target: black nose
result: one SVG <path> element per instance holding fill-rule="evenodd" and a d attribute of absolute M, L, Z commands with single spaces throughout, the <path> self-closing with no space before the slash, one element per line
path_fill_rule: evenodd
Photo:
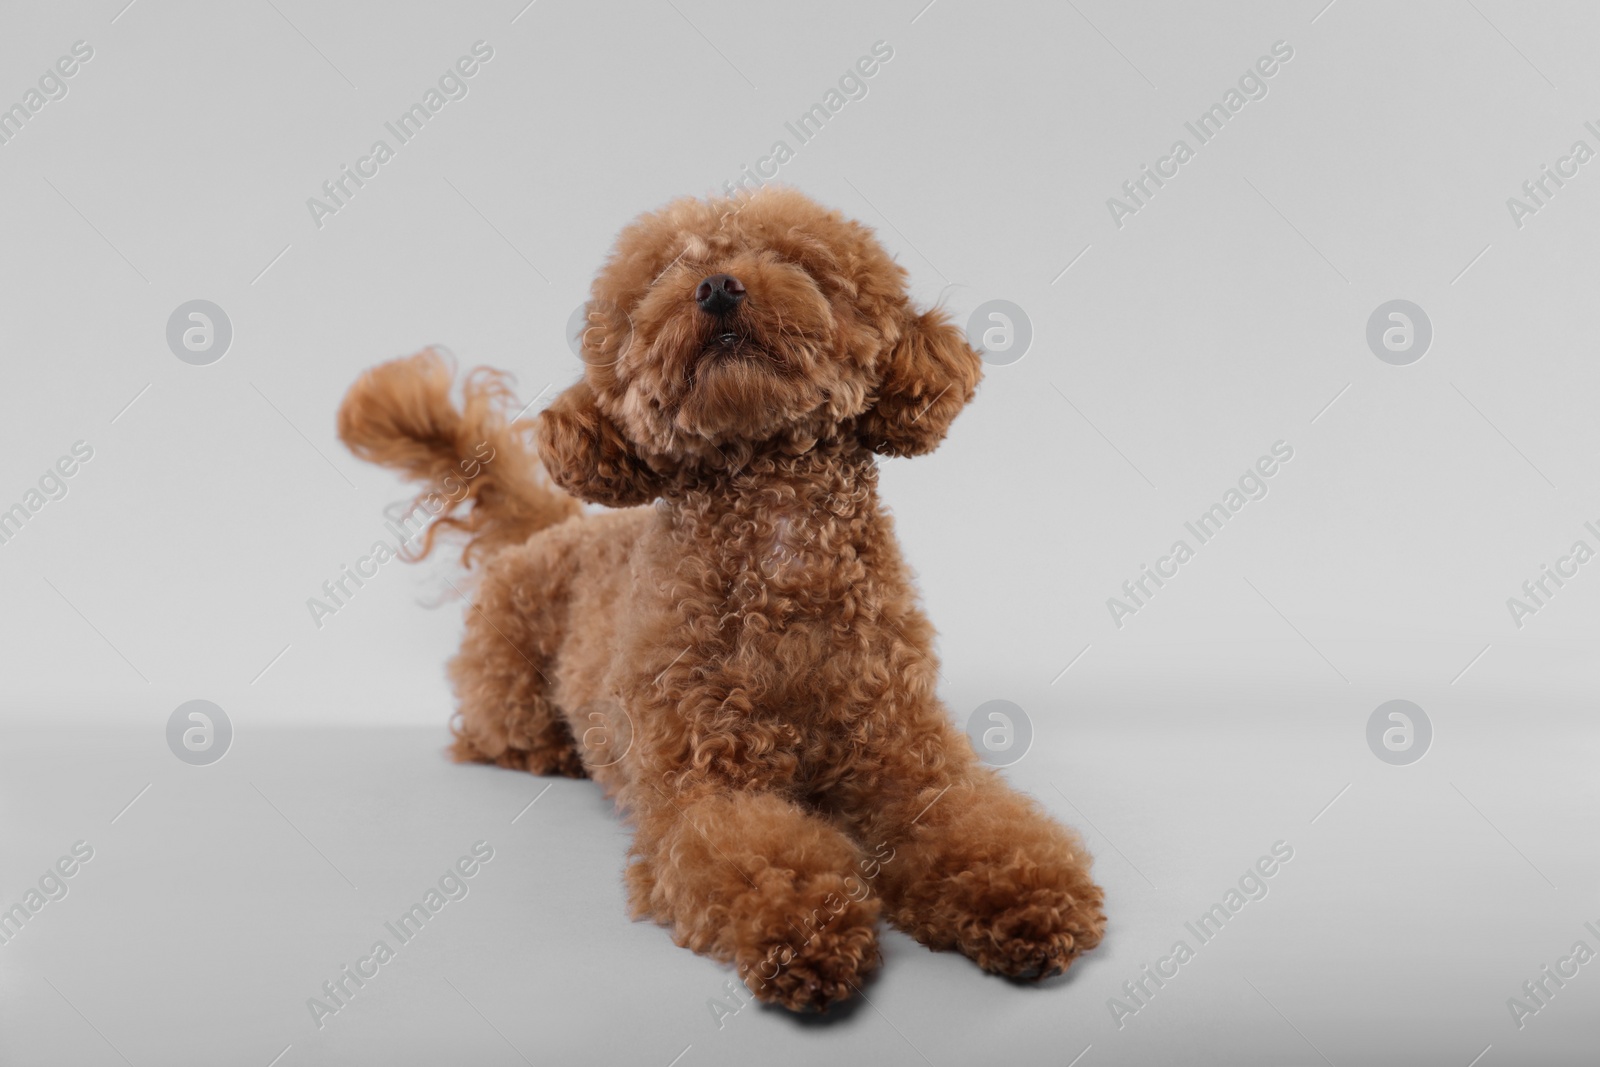
<path fill-rule="evenodd" d="M 704 279 L 695 289 L 695 299 L 702 310 L 710 314 L 723 315 L 733 310 L 744 298 L 746 294 L 745 286 L 736 278 L 721 272 Z"/>

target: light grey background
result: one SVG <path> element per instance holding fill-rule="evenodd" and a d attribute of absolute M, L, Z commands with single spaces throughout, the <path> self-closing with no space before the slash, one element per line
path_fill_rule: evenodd
<path fill-rule="evenodd" d="M 1600 522 L 1594 237 L 1600 218 L 1600 160 L 1591 161 L 1519 228 L 1506 203 L 1600 124 L 1599 9 L 1501 0 L 1197 5 L 902 3 L 732 7 L 692 0 L 414 5 L 115 1 L 5 6 L 0 105 L 10 104 L 78 40 L 95 54 L 0 152 L 0 509 L 12 505 L 79 439 L 95 454 L 1 551 L 0 903 L 8 906 L 80 838 L 97 854 L 0 955 L 0 1063 L 638 1063 L 805 1062 L 856 1055 L 900 1063 L 1456 1063 L 1583 1062 L 1592 1056 L 1600 964 L 1589 964 L 1519 1031 L 1505 1002 L 1600 920 L 1594 778 L 1600 560 L 1589 563 L 1518 629 L 1505 602 Z M 1063 981 L 1021 989 L 892 935 L 869 1004 L 820 1027 L 752 1007 L 718 1028 L 707 1005 L 730 974 L 623 916 L 619 878 L 627 834 L 592 786 L 444 764 L 445 662 L 461 628 L 449 560 L 388 565 L 319 630 L 305 602 L 379 538 L 400 484 L 345 454 L 332 433 L 335 405 L 360 369 L 433 343 L 512 372 L 534 411 L 580 373 L 562 333 L 617 230 L 642 209 L 718 188 L 782 139 L 796 152 L 779 177 L 874 227 L 912 273 L 916 295 L 965 316 L 991 298 L 1024 307 L 1034 332 L 1025 358 L 996 368 L 934 457 L 884 463 L 883 490 L 941 636 L 945 695 L 958 719 L 993 698 L 1015 701 L 1032 719 L 1033 750 L 1005 772 L 1088 838 L 1113 918 L 1105 945 Z M 498 850 L 462 900 L 321 1031 L 303 1003 L 475 840 Z M 1280 838 L 1297 858 L 1120 1031 L 1106 1004 Z M 1295 458 L 1135 616 L 1116 626 L 1105 604 L 1280 439 Z M 495 57 L 321 229 L 305 204 L 480 39 Z M 1106 205 L 1279 40 L 1295 50 L 1254 100 L 1119 229 Z M 167 716 L 189 699 L 214 700 L 231 717 L 234 749 L 208 768 L 182 764 L 165 747 Z M 1390 767 L 1366 749 L 1367 717 L 1403 697 L 1431 716 L 1434 747 L 1419 764 Z M 1393 298 L 1425 308 L 1435 336 L 1419 363 L 1392 367 L 1366 347 L 1367 317 Z M 166 347 L 167 316 L 194 298 L 226 309 L 234 339 L 221 361 L 192 367 Z M 810 144 L 785 129 L 880 40 L 895 53 Z"/>

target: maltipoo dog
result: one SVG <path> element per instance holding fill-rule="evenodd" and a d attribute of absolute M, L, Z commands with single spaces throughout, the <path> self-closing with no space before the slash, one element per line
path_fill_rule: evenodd
<path fill-rule="evenodd" d="M 976 390 L 981 359 L 941 311 L 917 311 L 906 295 L 906 274 L 866 228 L 790 190 L 768 189 L 736 200 L 679 200 L 628 225 L 591 289 L 581 377 L 533 421 L 507 421 L 510 390 L 492 370 L 470 374 L 458 409 L 445 361 L 430 351 L 375 367 L 354 383 L 339 412 L 339 435 L 356 454 L 431 485 L 466 482 L 440 520 L 469 536 L 462 558 L 479 569 L 462 648 L 449 667 L 457 695 L 454 757 L 533 772 L 596 778 L 637 826 L 626 878 L 633 913 L 669 926 L 677 943 L 732 964 L 759 1000 L 813 1011 L 850 996 L 877 964 L 879 915 L 934 950 L 959 949 L 989 972 L 1021 978 L 1056 975 L 1102 938 L 1102 896 L 1080 840 L 981 762 L 937 695 L 933 635 L 878 494 L 876 457 L 930 453 Z M 620 510 L 586 512 L 578 501 Z"/>

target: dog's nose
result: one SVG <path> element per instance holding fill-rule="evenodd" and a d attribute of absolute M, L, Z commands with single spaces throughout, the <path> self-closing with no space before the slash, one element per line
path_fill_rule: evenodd
<path fill-rule="evenodd" d="M 700 308 L 707 313 L 721 315 L 732 311 L 744 298 L 746 294 L 745 286 L 736 278 L 723 272 L 706 278 L 696 287 L 695 298 Z"/>

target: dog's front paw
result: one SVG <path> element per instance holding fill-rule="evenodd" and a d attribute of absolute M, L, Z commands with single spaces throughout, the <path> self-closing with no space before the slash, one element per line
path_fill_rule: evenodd
<path fill-rule="evenodd" d="M 1103 893 L 1083 869 L 1071 865 L 1054 871 L 1019 858 L 1011 864 L 974 868 L 947 877 L 915 905 L 910 922 L 902 924 L 916 939 L 934 949 L 957 949 L 987 972 L 1015 978 L 1040 979 L 1063 973 L 1077 956 L 1098 946 L 1104 930 Z"/>
<path fill-rule="evenodd" d="M 1077 956 L 1099 944 L 1106 923 L 1097 886 L 1091 899 L 1064 897 L 1038 899 L 1040 894 L 1030 894 L 1030 900 L 968 922 L 959 943 L 960 950 L 989 972 L 1015 978 L 1041 979 L 1064 973 Z"/>
<path fill-rule="evenodd" d="M 830 893 L 824 905 L 803 916 L 769 913 L 763 937 L 752 938 L 742 945 L 736 962 L 741 977 L 758 1000 L 799 1012 L 820 1012 L 855 995 L 865 978 L 880 964 L 876 927 L 879 908 L 876 900 L 858 901 Z"/>

